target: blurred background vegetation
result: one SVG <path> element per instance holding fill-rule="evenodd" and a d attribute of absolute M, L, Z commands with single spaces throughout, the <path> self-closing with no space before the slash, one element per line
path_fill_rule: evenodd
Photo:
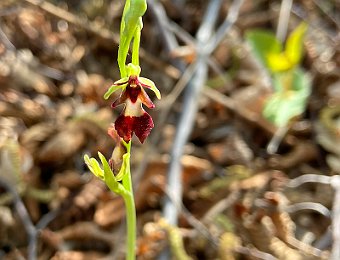
<path fill-rule="evenodd" d="M 142 76 L 152 79 L 161 91 L 163 99 L 155 102 L 156 108 L 151 111 L 156 125 L 144 146 L 135 139 L 132 160 L 138 223 L 137 259 L 157 259 L 165 249 L 175 259 L 340 259 L 340 186 L 339 182 L 340 164 L 340 5 L 338 1 L 304 0 L 242 0 L 149 0 L 141 41 L 141 58 Z M 95 156 L 99 150 L 108 158 L 113 150 L 113 142 L 105 131 L 120 113 L 109 108 L 116 95 L 106 101 L 102 96 L 119 76 L 116 59 L 119 40 L 119 28 L 124 0 L 74 0 L 70 1 L 0 0 L 0 259 L 122 259 L 124 255 L 124 205 L 121 199 L 108 191 L 104 184 L 90 174 L 83 161 L 84 154 Z M 168 205 L 178 219 L 178 225 L 171 225 L 164 221 L 164 205 Z M 184 192 L 172 195 L 174 185 Z"/>

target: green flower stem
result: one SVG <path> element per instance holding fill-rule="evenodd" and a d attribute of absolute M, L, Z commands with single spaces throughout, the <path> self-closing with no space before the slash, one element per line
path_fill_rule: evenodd
<path fill-rule="evenodd" d="M 136 215 L 134 199 L 133 193 L 127 192 L 123 194 L 123 198 L 125 203 L 126 211 L 126 220 L 127 230 L 126 251 L 127 249 L 126 255 L 126 259 L 129 260 L 133 260 L 135 259 L 136 239 Z M 130 174 L 126 175 L 130 176 Z M 131 179 L 130 177 L 128 178 Z M 131 180 L 130 183 L 131 185 Z"/>
<path fill-rule="evenodd" d="M 129 260 L 135 260 L 136 236 L 136 214 L 134 198 L 133 191 L 131 174 L 130 167 L 130 158 L 127 158 L 127 164 L 126 171 L 122 180 L 123 188 L 124 186 L 125 191 L 122 195 L 125 203 L 126 211 L 127 236 L 126 245 L 127 252 L 126 259 Z M 130 154 L 131 146 L 131 140 L 126 146 L 128 154 Z"/>

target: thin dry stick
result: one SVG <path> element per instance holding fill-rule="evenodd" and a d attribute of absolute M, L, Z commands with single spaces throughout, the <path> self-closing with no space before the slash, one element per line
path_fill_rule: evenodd
<path fill-rule="evenodd" d="M 288 124 L 287 126 L 282 126 L 277 129 L 270 141 L 268 145 L 267 146 L 267 152 L 268 154 L 272 154 L 276 153 L 282 141 L 287 133 L 289 129 L 289 128 Z"/>
<path fill-rule="evenodd" d="M 293 0 L 283 0 L 281 3 L 281 5 L 279 19 L 276 35 L 276 39 L 277 37 L 282 43 L 286 37 L 288 26 L 289 19 L 292 6 Z"/>
<path fill-rule="evenodd" d="M 206 214 L 202 217 L 203 222 L 208 222 L 212 221 L 215 217 L 217 215 L 220 213 L 221 213 L 232 205 L 240 196 L 240 192 L 237 190 L 232 192 L 227 196 L 227 197 L 219 201 L 212 207 L 208 210 Z"/>
<path fill-rule="evenodd" d="M 171 201 L 168 196 L 165 199 L 163 210 L 166 221 L 171 225 L 177 225 L 178 210 L 175 205 L 181 203 L 182 199 L 182 167 L 180 161 L 181 155 L 182 157 L 184 147 L 189 137 L 197 110 L 197 101 L 201 90 L 206 80 L 208 70 L 206 62 L 208 55 L 202 51 L 197 59 L 197 67 L 192 80 L 187 87 L 185 92 L 183 110 L 185 112 L 181 116 L 178 125 L 178 130 L 176 134 L 174 144 L 171 153 L 171 159 L 168 174 L 168 183 L 167 190 L 172 192 L 174 196 Z M 212 0 L 209 5 L 202 23 L 197 33 L 197 47 L 202 49 L 205 46 L 212 34 L 212 30 L 217 18 L 216 14 L 221 3 L 221 0 Z M 169 259 L 168 250 L 161 255 L 160 259 Z"/>
<path fill-rule="evenodd" d="M 337 176 L 337 178 L 332 178 L 331 184 L 332 186 L 335 190 L 335 199 L 334 197 L 332 212 L 333 212 L 332 223 L 332 227 L 333 243 L 332 247 L 331 258 L 332 260 L 336 260 L 340 259 L 340 176 Z"/>
<path fill-rule="evenodd" d="M 234 22 L 235 22 L 238 15 L 239 9 L 243 1 L 234 1 L 231 7 L 226 20 L 221 26 L 214 37 L 212 37 L 212 27 L 215 22 L 216 14 L 218 10 L 213 9 L 221 3 L 219 1 L 213 2 L 210 3 L 211 9 L 207 11 L 206 19 L 202 24 L 197 34 L 197 52 L 200 54 L 197 59 L 197 70 L 191 83 L 186 90 L 186 96 L 184 103 L 183 113 L 178 124 L 178 130 L 172 152 L 172 158 L 168 173 L 168 182 L 169 188 L 177 191 L 176 193 L 179 200 L 181 197 L 181 190 L 180 186 L 181 174 L 180 158 L 183 152 L 184 145 L 186 143 L 193 125 L 193 120 L 196 113 L 197 105 L 197 100 L 204 83 L 205 83 L 207 70 L 207 61 L 210 54 L 228 32 Z M 171 224 L 175 224 L 177 221 L 177 212 L 173 208 L 170 201 L 165 203 L 164 209 L 165 215 L 168 215 Z M 210 49 L 205 46 L 211 46 Z"/>
<path fill-rule="evenodd" d="M 184 100 L 183 109 L 184 113 L 182 113 L 178 124 L 178 130 L 176 134 L 173 147 L 171 153 L 171 160 L 168 172 L 168 190 L 170 190 L 177 196 L 173 198 L 176 203 L 180 203 L 182 196 L 181 174 L 182 170 L 180 159 L 183 153 L 183 149 L 189 137 L 193 124 L 197 109 L 197 101 L 199 97 L 201 89 L 206 81 L 207 73 L 206 55 L 203 50 L 209 41 L 212 34 L 213 27 L 217 18 L 216 14 L 222 1 L 218 0 L 214 0 L 210 2 L 203 21 L 197 33 L 198 48 L 202 50 L 197 60 L 197 68 L 193 76 L 193 78 L 186 89 Z M 163 211 L 167 222 L 171 225 L 177 225 L 177 220 L 178 212 L 176 208 L 170 200 L 166 198 Z"/>
<path fill-rule="evenodd" d="M 168 190 L 164 190 L 164 192 L 172 202 L 175 207 L 177 208 L 178 212 L 181 211 L 188 222 L 191 226 L 195 228 L 196 231 L 200 233 L 209 240 L 213 247 L 218 247 L 218 243 L 216 238 L 211 234 L 209 230 L 201 221 L 191 214 L 181 201 L 179 202 L 174 200 L 175 196 L 175 195 L 172 191 Z"/>
<path fill-rule="evenodd" d="M 180 118 L 178 125 L 178 129 L 171 154 L 171 160 L 168 172 L 168 189 L 173 191 L 176 195 L 175 201 L 180 202 L 182 198 L 182 187 L 181 183 L 182 177 L 181 175 L 182 171 L 182 167 L 180 162 L 183 152 L 184 147 L 188 139 L 191 132 L 193 126 L 193 122 L 196 114 L 197 108 L 197 100 L 198 100 L 201 88 L 203 86 L 207 76 L 207 68 L 206 63 L 199 61 L 197 70 L 193 77 L 193 79 L 186 89 L 186 94 L 184 100 L 183 113 Z M 178 213 L 176 208 L 174 208 L 173 204 L 170 200 L 166 199 L 164 206 L 164 214 L 168 222 L 172 225 L 176 225 Z"/>
<path fill-rule="evenodd" d="M 336 11 L 336 8 L 334 11 L 336 16 L 332 16 L 329 11 L 325 9 L 323 4 L 319 3 L 319 1 L 317 0 L 313 0 L 314 4 L 323 12 L 325 16 L 329 18 L 329 20 L 333 22 L 337 27 L 339 30 L 340 28 L 340 23 L 339 10 Z M 339 2 L 334 1 L 333 5 L 339 5 Z M 328 6 L 328 3 L 327 4 Z"/>
<path fill-rule="evenodd" d="M 157 21 L 158 27 L 159 25 L 160 36 L 163 37 L 163 42 L 168 53 L 171 53 L 178 45 L 175 35 L 169 33 L 164 29 L 168 27 L 168 26 L 170 22 L 167 16 L 162 4 L 160 2 L 152 0 L 148 0 L 149 6 Z M 180 69 L 182 72 L 185 68 L 185 64 L 181 61 L 176 59 L 174 60 L 172 60 L 172 61 L 176 68 Z"/>
<path fill-rule="evenodd" d="M 332 215 L 332 230 L 333 242 L 331 256 L 331 260 L 336 260 L 340 259 L 340 175 L 330 176 L 319 175 L 313 174 L 306 174 L 291 180 L 287 185 L 289 187 L 294 188 L 305 183 L 315 182 L 316 183 L 329 184 L 334 188 L 335 192 L 335 197 L 333 202 Z"/>
<path fill-rule="evenodd" d="M 7 50 L 15 51 L 16 49 L 16 48 L 13 44 L 8 38 L 6 34 L 4 32 L 1 27 L 1 22 L 0 25 L 0 40 L 4 45 Z"/>
<path fill-rule="evenodd" d="M 8 183 L 4 180 L 0 178 L 0 185 L 12 195 L 15 208 L 21 220 L 28 235 L 29 242 L 28 247 L 28 260 L 33 260 L 37 259 L 37 231 L 34 225 L 33 224 L 31 219 L 23 202 L 15 189 Z"/>
<path fill-rule="evenodd" d="M 186 142 L 192 126 L 192 123 L 195 113 L 196 100 L 200 91 L 198 90 L 204 85 L 208 62 L 210 66 L 217 68 L 220 66 L 213 66 L 216 62 L 206 61 L 209 59 L 210 53 L 204 53 L 204 55 L 200 55 L 196 61 L 190 67 L 194 67 L 195 73 L 194 78 L 198 83 L 191 82 L 186 92 L 187 92 L 184 103 L 191 109 L 184 108 L 185 113 L 188 117 L 182 116 L 179 126 L 184 125 L 179 129 L 184 129 L 184 131 L 178 132 L 176 136 L 177 144 L 175 143 L 172 153 L 177 158 L 172 157 L 172 164 L 170 164 L 169 176 L 173 176 L 174 171 L 179 176 L 175 176 L 175 185 L 177 189 L 175 194 L 179 199 L 173 199 L 174 206 L 168 199 L 165 207 L 169 206 L 169 212 L 172 212 L 175 204 L 181 202 L 181 192 L 177 192 L 181 190 L 181 181 L 178 182 L 178 179 L 181 179 L 180 174 L 181 170 L 179 160 L 184 146 Z M 213 14 L 205 17 L 207 22 L 201 26 L 197 36 L 198 42 L 197 47 L 197 51 L 201 53 L 204 48 L 205 44 L 209 42 L 214 21 L 213 20 L 217 17 Z M 169 26 L 169 22 L 164 18 L 164 12 L 158 10 L 162 6 L 150 0 L 149 2 L 153 8 L 156 17 L 159 21 L 159 25 L 165 27 L 165 28 Z M 172 34 L 170 36 L 170 30 L 161 30 L 161 34 L 165 34 L 164 38 L 166 42 L 167 48 L 170 51 L 178 46 L 177 42 Z M 177 97 L 183 88 L 180 88 L 179 91 L 175 91 L 170 95 L 169 102 L 174 102 Z M 190 100 L 190 94 L 193 94 L 193 88 L 189 90 L 193 85 L 196 90 L 197 96 L 191 96 L 191 103 L 189 106 L 187 101 Z M 231 10 L 237 11 L 243 1 L 239 1 L 232 6 L 239 6 L 235 9 L 231 8 Z M 191 37 L 184 34 L 188 43 L 194 42 Z M 223 37 L 219 36 L 222 39 L 228 30 L 223 29 Z M 228 17 L 234 21 L 235 15 Z M 174 219 L 177 219 L 177 214 L 175 209 Z M 220 4 L 220 1 L 216 1 L 212 4 Z M 206 29 L 211 32 L 206 34 Z M 229 30 L 231 23 L 227 27 Z M 162 256 L 166 258 L 166 254 Z M 188 124 L 191 127 L 187 127 Z"/>
<path fill-rule="evenodd" d="M 302 210 L 312 210 L 317 212 L 325 216 L 326 217 L 331 217 L 331 213 L 330 210 L 323 205 L 319 203 L 309 202 L 300 202 L 302 203 L 297 203 L 284 207 L 284 211 L 288 212 L 289 213 L 293 213 Z"/>
<path fill-rule="evenodd" d="M 257 258 L 255 259 L 270 260 L 278 260 L 277 258 L 272 255 L 268 253 L 263 252 L 255 248 L 249 248 L 240 246 L 235 249 L 235 251 L 241 254 L 247 255 Z"/>
<path fill-rule="evenodd" d="M 313 183 L 331 184 L 332 178 L 339 178 L 339 175 L 333 176 L 332 177 L 323 175 L 311 174 L 305 174 L 303 175 L 291 180 L 287 183 L 287 187 L 294 188 L 295 188 L 303 184 L 308 183 L 315 182 Z"/>
<path fill-rule="evenodd" d="M 190 46 L 197 51 L 196 43 L 194 38 L 180 26 L 174 22 L 169 23 L 165 25 L 167 26 L 163 29 L 168 29 L 164 32 L 169 32 L 170 31 L 176 35 L 178 36 L 178 38 L 182 40 L 186 45 Z M 223 74 L 223 70 L 219 64 L 215 59 L 214 57 L 208 56 L 208 64 L 212 70 L 216 72 L 218 75 L 222 76 L 223 83 L 226 85 L 230 84 L 230 83 Z"/>
<path fill-rule="evenodd" d="M 228 33 L 232 26 L 236 21 L 238 17 L 240 9 L 244 1 L 245 0 L 234 0 L 231 5 L 227 16 L 225 20 L 222 24 L 218 29 L 214 37 L 212 38 L 207 47 L 207 52 L 212 53 L 221 42 Z"/>

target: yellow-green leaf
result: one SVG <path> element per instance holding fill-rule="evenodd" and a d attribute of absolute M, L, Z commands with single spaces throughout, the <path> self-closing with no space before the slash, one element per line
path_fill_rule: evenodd
<path fill-rule="evenodd" d="M 125 88 L 127 84 L 129 79 L 128 77 L 124 77 L 124 78 L 118 80 L 114 82 L 114 83 L 107 91 L 104 95 L 104 99 L 108 99 L 111 95 L 112 94 L 119 89 L 123 89 Z"/>
<path fill-rule="evenodd" d="M 98 155 L 102 163 L 104 171 L 104 180 L 106 184 L 110 189 L 112 191 L 119 194 L 120 192 L 120 188 L 119 184 L 116 179 L 106 159 L 103 155 L 102 153 L 98 152 Z"/>
<path fill-rule="evenodd" d="M 87 156 L 86 154 L 84 157 L 85 162 L 87 165 L 90 171 L 97 177 L 103 180 L 104 178 L 104 173 L 99 164 L 97 160 L 93 158 L 89 158 L 88 154 Z"/>
<path fill-rule="evenodd" d="M 290 69 L 294 66 L 284 53 L 268 53 L 267 57 L 266 55 L 267 61 L 267 65 L 270 70 L 270 71 L 275 72 L 285 71 Z"/>
<path fill-rule="evenodd" d="M 248 42 L 249 42 L 251 46 L 253 51 L 257 57 L 262 62 L 264 66 L 268 66 L 267 59 L 267 55 L 270 54 L 278 54 L 282 52 L 283 51 L 283 47 L 281 43 L 278 39 L 276 39 L 275 35 L 271 32 L 263 30 L 252 30 L 246 32 L 246 38 Z"/>
<path fill-rule="evenodd" d="M 308 27 L 306 23 L 301 23 L 289 36 L 287 40 L 285 50 L 285 54 L 290 61 L 293 65 L 297 65 L 300 61 L 303 54 L 303 39 Z"/>

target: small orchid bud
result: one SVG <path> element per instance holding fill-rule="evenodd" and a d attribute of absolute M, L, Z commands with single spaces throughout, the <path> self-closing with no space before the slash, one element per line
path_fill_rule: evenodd
<path fill-rule="evenodd" d="M 122 166 L 123 161 L 123 157 L 127 152 L 127 150 L 122 140 L 115 129 L 115 127 L 113 123 L 109 128 L 108 131 L 108 133 L 115 143 L 115 147 L 109 160 L 109 164 L 111 169 L 114 174 L 117 174 L 120 170 Z"/>

